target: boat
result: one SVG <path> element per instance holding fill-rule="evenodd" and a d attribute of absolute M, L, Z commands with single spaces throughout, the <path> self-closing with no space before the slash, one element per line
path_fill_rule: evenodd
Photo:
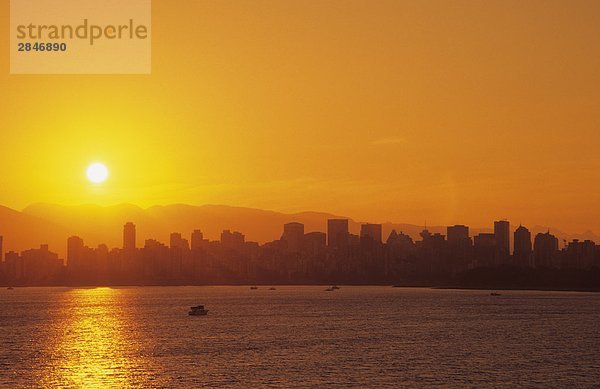
<path fill-rule="evenodd" d="M 331 286 L 330 288 L 325 289 L 325 291 L 334 291 L 335 289 L 334 290 Z"/>
<path fill-rule="evenodd" d="M 501 294 L 496 292 L 492 292 L 491 291 L 490 296 L 501 296 Z"/>
<path fill-rule="evenodd" d="M 336 285 L 335 285 L 331 287 L 332 289 L 336 290 L 340 289 L 340 287 Z"/>
<path fill-rule="evenodd" d="M 276 288 L 275 287 L 271 287 L 271 288 L 268 289 L 270 290 L 276 290 Z"/>
<path fill-rule="evenodd" d="M 259 288 L 256 286 L 251 286 L 250 289 L 252 290 L 256 290 Z"/>
<path fill-rule="evenodd" d="M 196 316 L 207 315 L 208 312 L 209 311 L 205 309 L 203 305 L 199 305 L 197 306 L 191 307 L 189 312 L 188 314 L 192 316 Z"/>
<path fill-rule="evenodd" d="M 14 290 L 14 288 L 12 287 L 8 287 L 7 290 Z"/>

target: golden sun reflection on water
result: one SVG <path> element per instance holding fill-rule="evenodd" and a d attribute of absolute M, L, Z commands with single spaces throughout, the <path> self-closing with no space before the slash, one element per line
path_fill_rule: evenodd
<path fill-rule="evenodd" d="M 91 387 L 128 387 L 136 385 L 135 372 L 139 370 L 139 360 L 132 359 L 131 348 L 136 347 L 134 332 L 127 329 L 126 317 L 122 311 L 120 291 L 108 288 L 98 288 L 94 289 L 75 289 L 68 292 L 67 304 L 69 304 L 68 317 L 59 329 L 52 353 L 54 362 L 44 376 L 44 386 Z"/>

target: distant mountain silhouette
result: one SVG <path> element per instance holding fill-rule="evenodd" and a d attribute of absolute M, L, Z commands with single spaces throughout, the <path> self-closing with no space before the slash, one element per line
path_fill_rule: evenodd
<path fill-rule="evenodd" d="M 68 234 L 68 230 L 60 225 L 52 222 L 47 219 L 26 214 L 6 207 L 0 206 L 0 236 L 4 236 L 4 253 L 10 250 L 17 251 L 21 251 L 32 248 L 37 248 L 42 243 L 46 243 L 51 244 L 52 248 L 56 250 L 62 247 L 66 234 Z"/>
<path fill-rule="evenodd" d="M 105 207 L 95 205 L 65 206 L 50 204 L 34 204 L 23 210 L 21 214 L 55 222 L 67 233 L 57 242 L 46 235 L 34 233 L 44 242 L 50 243 L 52 249 L 62 254 L 66 249 L 66 238 L 70 235 L 77 235 L 83 238 L 87 245 L 94 246 L 100 243 L 105 243 L 112 247 L 120 247 L 122 243 L 122 227 L 125 222 L 132 221 L 137 225 L 138 246 L 142 246 L 145 239 L 154 238 L 168 244 L 170 232 L 179 232 L 188 237 L 194 229 L 201 229 L 206 237 L 212 240 L 218 240 L 222 231 L 226 229 L 240 231 L 246 235 L 246 240 L 263 243 L 277 239 L 281 236 L 284 222 L 296 221 L 304 223 L 307 231 L 326 231 L 326 220 L 336 216 L 324 213 L 308 212 L 289 214 L 257 209 L 219 205 L 192 206 L 181 204 L 162 206 L 155 206 L 145 209 L 127 204 Z M 351 230 L 358 232 L 360 224 L 351 222 Z M 7 245 L 10 250 L 10 241 L 7 237 Z"/>
<path fill-rule="evenodd" d="M 246 235 L 246 240 L 262 243 L 278 239 L 281 235 L 284 223 L 295 221 L 305 224 L 305 232 L 326 231 L 327 219 L 345 216 L 317 212 L 285 213 L 258 209 L 220 205 L 209 205 L 195 206 L 180 204 L 161 206 L 155 206 L 145 209 L 129 204 L 104 207 L 95 205 L 67 206 L 40 203 L 29 206 L 21 212 L 0 206 L 0 234 L 5 237 L 5 250 L 21 250 L 39 246 L 40 243 L 48 243 L 52 250 L 64 256 L 66 251 L 66 238 L 71 235 L 77 235 L 83 238 L 88 246 L 95 246 L 103 242 L 112 247 L 120 247 L 122 243 L 122 227 L 125 222 L 132 221 L 137 225 L 138 246 L 143 246 L 145 239 L 154 238 L 168 244 L 170 232 L 179 232 L 188 237 L 194 229 L 201 229 L 207 239 L 218 240 L 223 229 L 227 229 L 239 231 Z M 418 240 L 423 226 L 395 223 L 383 223 L 383 236 L 385 241 L 392 229 L 403 232 Z M 560 239 L 590 239 L 600 243 L 600 237 L 589 231 L 582 234 L 568 234 L 551 227 L 550 231 Z M 446 226 L 427 226 L 429 232 L 446 234 Z M 351 232 L 358 234 L 361 222 L 350 219 L 349 225 Z M 546 232 L 548 227 L 536 226 L 529 229 L 533 235 L 539 232 Z M 490 232 L 491 228 L 470 228 L 471 235 L 483 232 Z M 512 223 L 512 230 L 518 226 Z"/>

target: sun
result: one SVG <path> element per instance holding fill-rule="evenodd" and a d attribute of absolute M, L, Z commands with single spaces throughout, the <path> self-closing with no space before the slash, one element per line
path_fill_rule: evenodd
<path fill-rule="evenodd" d="M 92 163 L 87 169 L 86 174 L 89 181 L 96 184 L 102 183 L 106 181 L 108 177 L 109 173 L 108 168 L 104 164 L 100 163 Z"/>

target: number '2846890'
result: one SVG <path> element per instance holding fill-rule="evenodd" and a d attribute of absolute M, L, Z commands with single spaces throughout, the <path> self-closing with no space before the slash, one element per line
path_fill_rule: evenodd
<path fill-rule="evenodd" d="M 23 52 L 31 52 L 29 51 L 44 52 L 61 51 L 63 52 L 67 50 L 67 43 L 42 43 L 38 42 L 34 43 L 27 42 L 27 43 L 20 42 L 18 45 L 18 51 Z"/>

